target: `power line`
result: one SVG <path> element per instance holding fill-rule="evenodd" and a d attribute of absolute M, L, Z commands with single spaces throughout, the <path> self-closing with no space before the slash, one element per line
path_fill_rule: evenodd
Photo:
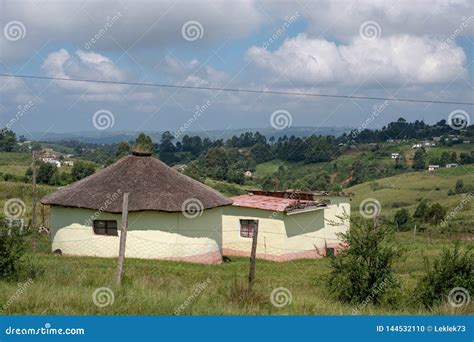
<path fill-rule="evenodd" d="M 386 101 L 419 103 L 440 104 L 445 104 L 466 105 L 470 106 L 474 105 L 474 102 L 438 101 L 440 100 L 422 100 L 406 98 L 391 98 L 367 96 L 339 95 L 297 92 L 290 92 L 278 91 L 249 89 L 229 88 L 194 86 L 180 85 L 149 83 L 131 82 L 83 79 L 79 79 L 55 77 L 51 77 L 28 75 L 22 75 L 6 74 L 0 73 L 0 77 L 25 78 L 30 79 L 64 81 L 91 83 L 122 85 L 143 86 L 151 87 L 172 88 L 198 90 L 220 91 L 231 92 L 253 93 L 278 95 L 297 96 L 322 97 L 333 98 Z"/>

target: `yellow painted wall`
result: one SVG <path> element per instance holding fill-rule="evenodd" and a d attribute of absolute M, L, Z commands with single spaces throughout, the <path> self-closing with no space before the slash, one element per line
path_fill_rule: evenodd
<path fill-rule="evenodd" d="M 222 209 L 221 207 L 205 210 L 199 216 L 192 218 L 185 217 L 181 212 L 175 213 L 171 213 L 154 211 L 130 212 L 128 218 L 128 231 L 144 231 L 149 230 L 166 232 L 180 235 L 185 237 L 198 238 L 202 237 L 209 238 L 215 241 L 220 248 L 222 244 Z M 121 218 L 121 214 L 113 214 L 104 212 L 99 215 L 96 211 L 89 209 L 58 207 L 60 206 L 51 206 L 51 234 L 53 241 L 55 241 L 58 230 L 74 224 L 87 227 L 92 227 L 92 220 L 96 219 L 105 220 L 116 220 L 120 226 Z"/>
<path fill-rule="evenodd" d="M 257 253 L 265 258 L 265 254 L 278 256 L 322 249 L 327 245 L 340 244 L 340 239 L 337 234 L 349 230 L 349 219 L 342 220 L 338 217 L 344 217 L 344 212 L 350 215 L 350 203 L 342 201 L 340 203 L 330 205 L 326 208 L 317 210 L 297 213 L 289 215 L 285 213 L 235 206 L 225 208 L 222 219 L 223 237 L 223 250 L 241 251 L 243 255 L 250 255 L 252 239 L 240 237 L 240 219 L 258 220 L 259 226 Z"/>
<path fill-rule="evenodd" d="M 269 211 L 242 207 L 233 206 L 227 207 L 223 210 L 222 223 L 223 248 L 232 250 L 241 251 L 250 255 L 252 239 L 240 236 L 240 219 L 259 220 L 259 227 L 257 253 L 260 254 L 280 255 L 286 239 L 285 225 L 283 219 L 283 214 Z"/>

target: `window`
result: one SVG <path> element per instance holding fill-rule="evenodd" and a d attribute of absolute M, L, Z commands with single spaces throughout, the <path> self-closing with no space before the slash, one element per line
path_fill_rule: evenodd
<path fill-rule="evenodd" d="M 242 237 L 249 238 L 253 238 L 255 229 L 256 229 L 258 225 L 258 221 L 256 220 L 240 220 L 240 236 Z"/>
<path fill-rule="evenodd" d="M 113 220 L 94 220 L 93 223 L 93 229 L 95 234 L 99 235 L 118 236 L 117 229 L 117 221 Z"/>

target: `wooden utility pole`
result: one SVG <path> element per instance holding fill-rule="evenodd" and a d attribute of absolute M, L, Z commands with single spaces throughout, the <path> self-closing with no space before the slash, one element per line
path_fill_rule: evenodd
<path fill-rule="evenodd" d="M 33 253 L 36 252 L 36 235 L 37 231 L 36 224 L 36 162 L 35 164 L 36 158 L 36 154 L 34 150 L 32 153 L 32 216 L 31 220 L 32 232 L 32 249 Z"/>
<path fill-rule="evenodd" d="M 379 215 L 377 212 L 373 219 L 374 226 L 374 230 L 377 230 L 379 226 Z"/>
<path fill-rule="evenodd" d="M 252 244 L 250 259 L 249 277 L 248 278 L 249 284 L 249 288 L 252 287 L 254 279 L 255 279 L 255 263 L 257 246 L 258 232 L 258 223 L 257 223 L 254 230 Z"/>
<path fill-rule="evenodd" d="M 116 276 L 116 285 L 120 287 L 121 283 L 123 273 L 125 256 L 126 243 L 126 239 L 128 224 L 128 199 L 129 193 L 124 193 L 123 198 L 122 221 L 121 228 L 120 241 L 118 261 L 118 264 Z"/>

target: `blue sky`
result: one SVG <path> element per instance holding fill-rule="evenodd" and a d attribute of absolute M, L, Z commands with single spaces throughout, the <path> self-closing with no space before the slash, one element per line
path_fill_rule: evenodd
<path fill-rule="evenodd" d="M 2 73 L 139 82 L 151 82 L 197 86 L 238 88 L 347 95 L 394 97 L 472 102 L 474 12 L 470 1 L 295 1 L 103 1 L 37 1 L 5 1 L 1 2 L 0 69 Z M 35 132 L 124 131 L 176 131 L 183 128 L 190 131 L 235 128 L 258 128 L 275 126 L 271 113 L 284 112 L 292 126 L 339 126 L 360 127 L 383 102 L 183 90 L 3 78 L 0 87 L 0 125 L 7 125 L 19 134 Z M 446 118 L 453 110 L 464 110 L 472 117 L 472 108 L 464 105 L 438 105 L 391 103 L 370 122 L 369 128 L 377 128 L 401 116 L 409 120 L 422 119 L 432 123 Z M 97 112 L 106 113 L 105 124 L 97 123 Z"/>

